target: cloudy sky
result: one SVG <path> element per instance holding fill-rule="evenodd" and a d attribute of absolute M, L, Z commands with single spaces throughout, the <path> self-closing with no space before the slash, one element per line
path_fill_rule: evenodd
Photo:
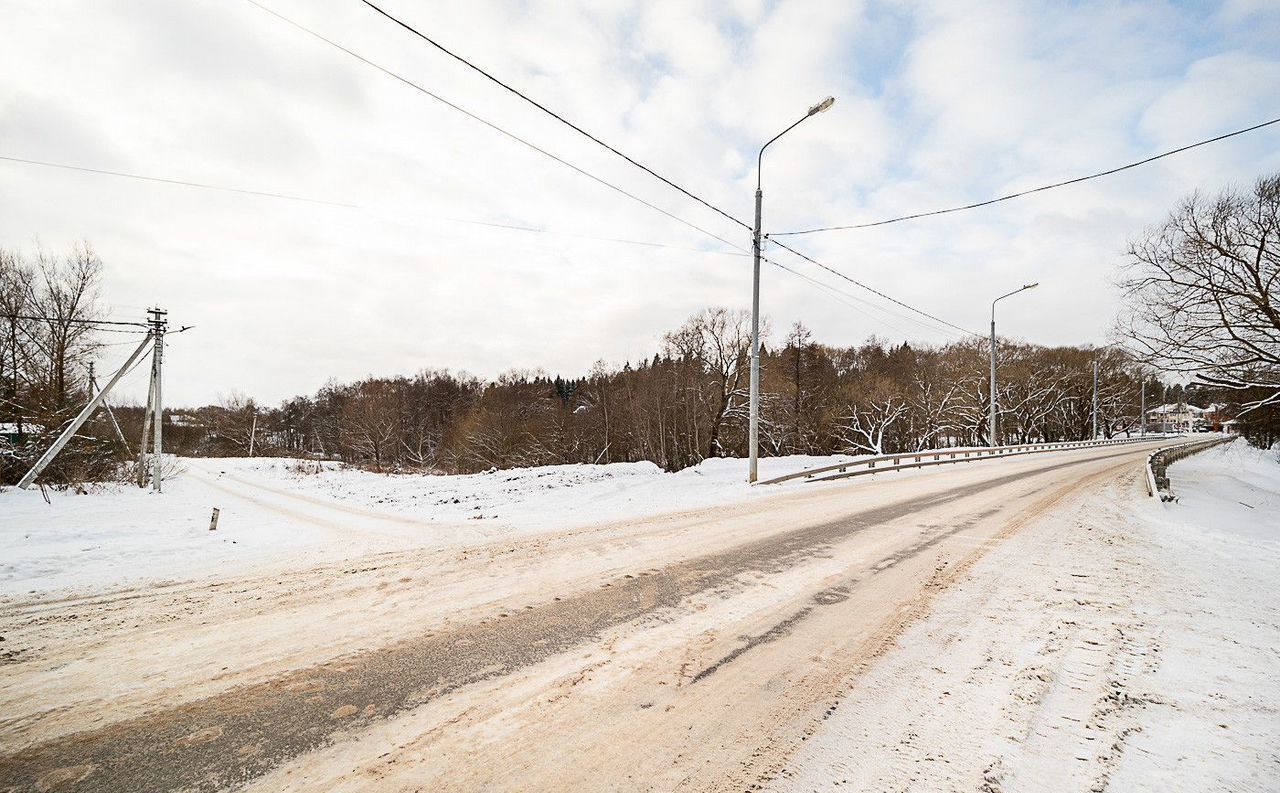
<path fill-rule="evenodd" d="M 87 239 L 107 263 L 105 297 L 115 318 L 132 319 L 157 302 L 194 330 L 174 337 L 165 365 L 168 403 L 200 404 L 237 389 L 271 402 L 339 380 L 441 367 L 491 376 L 515 367 L 575 375 L 600 360 L 618 363 L 653 354 L 663 334 L 701 306 L 749 306 L 751 261 L 733 248 L 557 163 L 274 17 L 246 0 L 0 0 L 0 155 L 321 199 L 339 206 L 157 184 L 0 161 L 0 247 L 58 252 Z M 383 0 L 387 9 L 738 218 L 751 216 L 757 148 L 829 93 L 838 101 L 769 149 L 765 163 L 765 230 L 772 232 L 863 221 L 964 203 L 1081 175 L 1280 116 L 1280 5 L 1271 0 L 1194 3 L 935 2 L 426 2 Z M 879 228 L 789 238 L 796 247 L 851 277 L 965 328 L 985 331 L 991 297 L 1035 279 L 1042 288 L 1001 304 L 1001 332 L 1045 344 L 1103 342 L 1116 306 L 1113 276 L 1127 240 L 1162 217 L 1178 197 L 1280 171 L 1279 125 L 1103 179 L 984 209 Z M 735 245 L 748 246 L 748 232 L 640 172 L 443 55 L 354 0 L 258 0 L 270 8 L 636 196 Z M 957 335 L 780 251 L 769 255 L 842 295 L 774 267 L 764 271 L 764 306 L 776 334 L 801 319 L 826 343 L 852 344 L 871 336 L 939 342 Z M 104 350 L 103 367 L 127 353 L 118 345 Z"/>

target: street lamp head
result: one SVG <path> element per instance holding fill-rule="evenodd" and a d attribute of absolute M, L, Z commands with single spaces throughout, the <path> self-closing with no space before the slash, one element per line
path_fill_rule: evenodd
<path fill-rule="evenodd" d="M 810 108 L 807 115 L 811 116 L 829 109 L 834 103 L 836 99 L 832 96 L 828 96 L 817 104 Z"/>
<path fill-rule="evenodd" d="M 1033 283 L 1029 284 L 1023 286 L 1023 289 L 1031 289 L 1039 286 L 1038 282 Z"/>

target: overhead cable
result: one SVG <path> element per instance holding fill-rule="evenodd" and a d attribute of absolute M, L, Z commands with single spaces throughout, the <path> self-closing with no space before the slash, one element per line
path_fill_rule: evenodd
<path fill-rule="evenodd" d="M 685 195 L 700 203 L 747 230 L 751 230 L 752 226 L 717 207 L 629 156 L 520 91 L 469 60 L 455 53 L 419 30 L 391 14 L 369 0 L 361 0 L 365 5 L 445 54 L 463 64 L 509 92 L 515 95 L 584 136 L 588 138 Z M 787 247 L 790 252 L 876 295 L 928 318 L 966 333 L 971 332 L 889 296 L 858 281 L 791 248 Z M 329 43 L 367 63 L 405 82 L 409 81 L 331 41 L 264 7 L 254 0 L 247 0 L 256 6 L 299 28 Z M 497 127 L 450 103 L 445 103 L 496 129 Z M 691 224 L 664 211 L 659 210 L 687 225 Z M 568 163 L 563 163 L 584 174 L 580 169 Z M 434 98 L 440 99 L 424 89 L 418 88 Z M 722 237 L 712 234 L 717 239 L 728 244 Z M 502 130 L 498 130 L 512 137 L 516 137 Z"/>
<path fill-rule="evenodd" d="M 1150 157 L 1107 170 L 974 203 L 942 209 L 905 215 L 877 221 L 846 225 L 830 226 L 794 231 L 771 233 L 770 237 L 801 235 L 832 231 L 861 229 L 886 225 L 916 219 L 970 210 L 1018 198 L 1115 174 L 1193 149 L 1251 132 L 1279 123 L 1280 117 L 1265 122 L 1166 151 Z"/>
<path fill-rule="evenodd" d="M 720 236 L 672 213 L 567 161 L 560 157 L 437 94 L 413 81 L 373 61 L 254 0 L 245 0 L 252 5 L 297 29 L 335 48 L 423 94 L 476 121 L 512 140 L 557 162 L 598 183 L 692 229 L 732 246 L 734 244 Z"/>
<path fill-rule="evenodd" d="M 354 208 L 354 205 L 326 200 L 287 194 L 231 187 L 213 184 L 118 171 L 10 156 L 0 155 L 0 160 L 31 165 L 54 168 L 167 184 L 295 201 L 341 207 Z"/>
<path fill-rule="evenodd" d="M 392 22 L 426 42 L 436 49 L 480 74 L 492 82 L 601 146 L 681 193 L 749 231 L 751 226 L 638 161 L 591 133 L 472 62 L 452 51 L 419 30 L 393 15 L 369 0 L 361 0 L 365 5 Z"/>
<path fill-rule="evenodd" d="M 983 337 L 980 334 L 949 322 L 903 302 L 856 280 L 837 270 L 785 244 L 772 240 L 779 247 L 817 266 L 822 269 L 880 297 L 955 330 L 972 336 Z"/>

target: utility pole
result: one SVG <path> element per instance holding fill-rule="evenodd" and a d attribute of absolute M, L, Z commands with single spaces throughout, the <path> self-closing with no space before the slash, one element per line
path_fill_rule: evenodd
<path fill-rule="evenodd" d="M 25 490 L 41 472 L 56 456 L 102 402 L 110 391 L 126 372 L 143 353 L 147 344 L 151 339 L 149 334 L 122 366 L 111 378 L 104 389 L 92 398 L 18 483 L 18 487 Z"/>
<path fill-rule="evenodd" d="M 1140 400 L 1141 422 L 1140 436 L 1144 438 L 1146 434 L 1147 418 L 1145 391 L 1145 372 L 1140 383 Z"/>
<path fill-rule="evenodd" d="M 1093 386 L 1092 409 L 1092 439 L 1096 440 L 1098 436 L 1098 412 L 1099 408 L 1098 389 L 1098 374 L 1099 368 L 1098 361 L 1095 359 L 1093 363 Z"/>
<path fill-rule="evenodd" d="M 154 393 L 152 486 L 155 493 L 162 493 L 162 435 L 163 419 L 162 374 L 164 336 L 167 328 L 167 311 L 154 308 L 148 309 L 154 342 L 153 355 L 153 381 Z"/>
<path fill-rule="evenodd" d="M 256 436 L 256 427 L 258 416 L 256 404 L 253 409 L 253 414 L 251 426 L 251 434 L 249 446 L 249 456 L 251 459 L 254 455 Z"/>
<path fill-rule="evenodd" d="M 142 435 L 140 442 L 140 449 L 137 467 L 137 483 L 140 488 L 146 487 L 148 443 L 151 432 L 151 423 L 155 401 L 155 363 L 153 359 L 150 370 L 147 403 L 143 418 Z"/>
<path fill-rule="evenodd" d="M 759 380 L 760 376 L 759 337 L 760 271 L 762 233 L 761 229 L 762 213 L 762 160 L 764 151 L 768 146 L 807 119 L 830 108 L 834 103 L 834 97 L 829 96 L 811 107 L 803 117 L 764 144 L 759 151 L 757 166 L 757 190 L 755 196 L 755 221 L 752 234 L 753 275 L 751 356 L 750 373 L 749 418 L 749 460 L 748 483 L 757 482 L 758 472 Z"/>
<path fill-rule="evenodd" d="M 1161 422 L 1161 433 L 1164 434 L 1169 432 L 1167 423 L 1168 419 L 1167 404 L 1167 392 L 1168 388 L 1166 384 L 1162 388 Z"/>

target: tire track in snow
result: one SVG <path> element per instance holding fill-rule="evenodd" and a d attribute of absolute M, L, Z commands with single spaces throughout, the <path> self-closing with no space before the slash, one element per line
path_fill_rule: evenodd
<path fill-rule="evenodd" d="M 1060 462 L 851 514 L 837 521 L 788 530 L 729 549 L 605 583 L 602 588 L 445 632 L 433 633 L 163 711 L 62 738 L 0 758 L 0 786 L 38 789 L 76 779 L 75 791 L 217 790 L 248 782 L 289 759 L 324 746 L 362 726 L 431 701 L 470 684 L 505 676 L 599 637 L 603 632 L 660 610 L 674 608 L 691 595 L 721 587 L 748 571 L 780 572 L 880 524 L 1007 485 L 1027 477 L 1135 454 L 1128 450 Z M 952 527 L 891 557 L 899 560 L 960 529 Z"/>

